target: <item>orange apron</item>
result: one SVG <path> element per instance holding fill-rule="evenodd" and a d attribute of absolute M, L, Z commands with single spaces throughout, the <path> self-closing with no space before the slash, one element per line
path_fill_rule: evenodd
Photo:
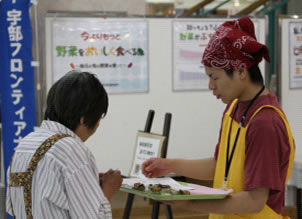
<path fill-rule="evenodd" d="M 279 114 L 283 121 L 286 127 L 289 138 L 290 148 L 290 153 L 288 169 L 286 180 L 286 183 L 290 176 L 293 164 L 295 151 L 293 137 L 287 120 L 284 114 L 277 108 L 271 105 L 264 105 L 257 109 L 255 113 L 253 114 L 246 127 L 241 127 L 241 131 L 238 140 L 237 145 L 230 168 L 228 178 L 227 184 L 227 188 L 232 188 L 235 194 L 244 190 L 245 174 L 244 175 L 245 154 L 245 138 L 249 123 L 260 110 L 267 107 L 275 110 Z M 234 100 L 224 117 L 222 125 L 222 129 L 220 143 L 219 152 L 217 160 L 214 181 L 214 188 L 220 188 L 220 187 L 224 181 L 224 177 L 226 165 L 225 161 L 227 150 L 226 146 L 228 137 L 230 124 L 232 119 L 230 115 L 235 104 L 238 100 Z M 275 219 L 279 219 L 284 218 L 273 210 L 266 204 L 264 208 L 261 212 L 253 214 L 232 214 L 226 215 L 210 214 L 209 219 Z M 234 142 L 235 136 L 238 129 L 239 125 L 234 119 L 233 121 L 231 135 L 231 141 L 229 142 Z M 230 145 L 230 151 L 232 151 L 232 145 Z"/>

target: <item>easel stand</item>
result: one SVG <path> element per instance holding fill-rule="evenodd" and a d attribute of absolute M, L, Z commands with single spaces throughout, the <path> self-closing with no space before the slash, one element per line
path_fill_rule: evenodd
<path fill-rule="evenodd" d="M 162 135 L 166 137 L 166 139 L 164 143 L 162 148 L 161 155 L 162 158 L 166 158 L 167 152 L 168 143 L 170 130 L 172 114 L 170 113 L 166 113 L 165 116 L 164 126 Z M 123 219 L 129 219 L 129 218 L 131 211 L 134 198 L 134 194 L 129 193 L 126 205 L 124 212 Z M 153 121 L 154 115 L 155 114 L 154 110 L 149 110 L 144 130 L 144 132 L 150 133 Z M 160 206 L 160 202 L 152 200 L 152 219 L 158 219 Z M 169 205 L 164 204 L 166 216 L 167 219 L 173 219 L 172 210 L 171 211 L 171 206 Z"/>

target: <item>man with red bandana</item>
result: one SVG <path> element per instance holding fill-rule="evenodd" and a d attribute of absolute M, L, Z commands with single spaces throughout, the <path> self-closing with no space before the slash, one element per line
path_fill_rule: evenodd
<path fill-rule="evenodd" d="M 245 218 L 256 219 L 282 219 L 281 213 L 284 207 L 285 185 L 289 177 L 293 163 L 295 147 L 294 142 L 288 122 L 278 102 L 277 97 L 264 86 L 263 78 L 258 65 L 264 57 L 269 62 L 268 48 L 264 45 L 257 42 L 253 23 L 248 17 L 232 21 L 228 21 L 220 25 L 210 40 L 204 52 L 202 62 L 205 66 L 206 72 L 209 77 L 209 88 L 217 98 L 222 100 L 226 105 L 221 124 L 219 140 L 216 146 L 215 155 L 211 158 L 196 160 L 170 159 L 152 158 L 143 163 L 142 170 L 147 177 L 157 177 L 165 175 L 171 172 L 192 178 L 203 180 L 214 180 L 214 188 L 233 189 L 233 193 L 225 199 L 220 200 L 174 201 L 170 203 L 189 209 L 209 213 L 211 219 L 241 219 Z"/>

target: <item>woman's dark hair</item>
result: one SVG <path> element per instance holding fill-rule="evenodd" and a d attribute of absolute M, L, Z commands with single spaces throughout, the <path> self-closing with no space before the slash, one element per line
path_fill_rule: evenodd
<path fill-rule="evenodd" d="M 252 83 L 262 85 L 264 84 L 263 76 L 262 75 L 258 65 L 255 65 L 251 67 L 248 70 L 250 79 Z M 225 70 L 228 76 L 232 78 L 233 76 L 233 74 L 234 70 Z"/>
<path fill-rule="evenodd" d="M 106 115 L 108 107 L 108 95 L 101 83 L 93 74 L 86 72 L 70 71 L 53 85 L 48 93 L 46 110 L 44 115 L 44 119 L 59 122 L 73 131 L 75 130 L 80 123 L 80 119 L 83 117 L 84 124 L 90 129 L 94 128 L 100 118 L 104 117 Z"/>

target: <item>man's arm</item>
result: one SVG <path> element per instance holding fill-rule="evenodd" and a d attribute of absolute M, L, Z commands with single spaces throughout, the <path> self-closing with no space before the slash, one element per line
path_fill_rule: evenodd
<path fill-rule="evenodd" d="M 168 165 L 171 169 L 171 172 L 173 172 L 177 175 L 202 180 L 213 180 L 215 172 L 216 162 L 215 158 L 204 158 L 206 159 L 193 160 L 173 159 L 168 159 L 167 161 Z"/>
<path fill-rule="evenodd" d="M 179 176 L 183 176 L 203 180 L 210 180 L 214 179 L 215 168 L 216 166 L 216 162 L 215 158 L 208 158 L 197 160 L 172 159 L 159 158 L 150 158 L 142 164 L 142 171 L 145 176 L 152 178 L 156 177 L 165 176 L 172 172 Z"/>

